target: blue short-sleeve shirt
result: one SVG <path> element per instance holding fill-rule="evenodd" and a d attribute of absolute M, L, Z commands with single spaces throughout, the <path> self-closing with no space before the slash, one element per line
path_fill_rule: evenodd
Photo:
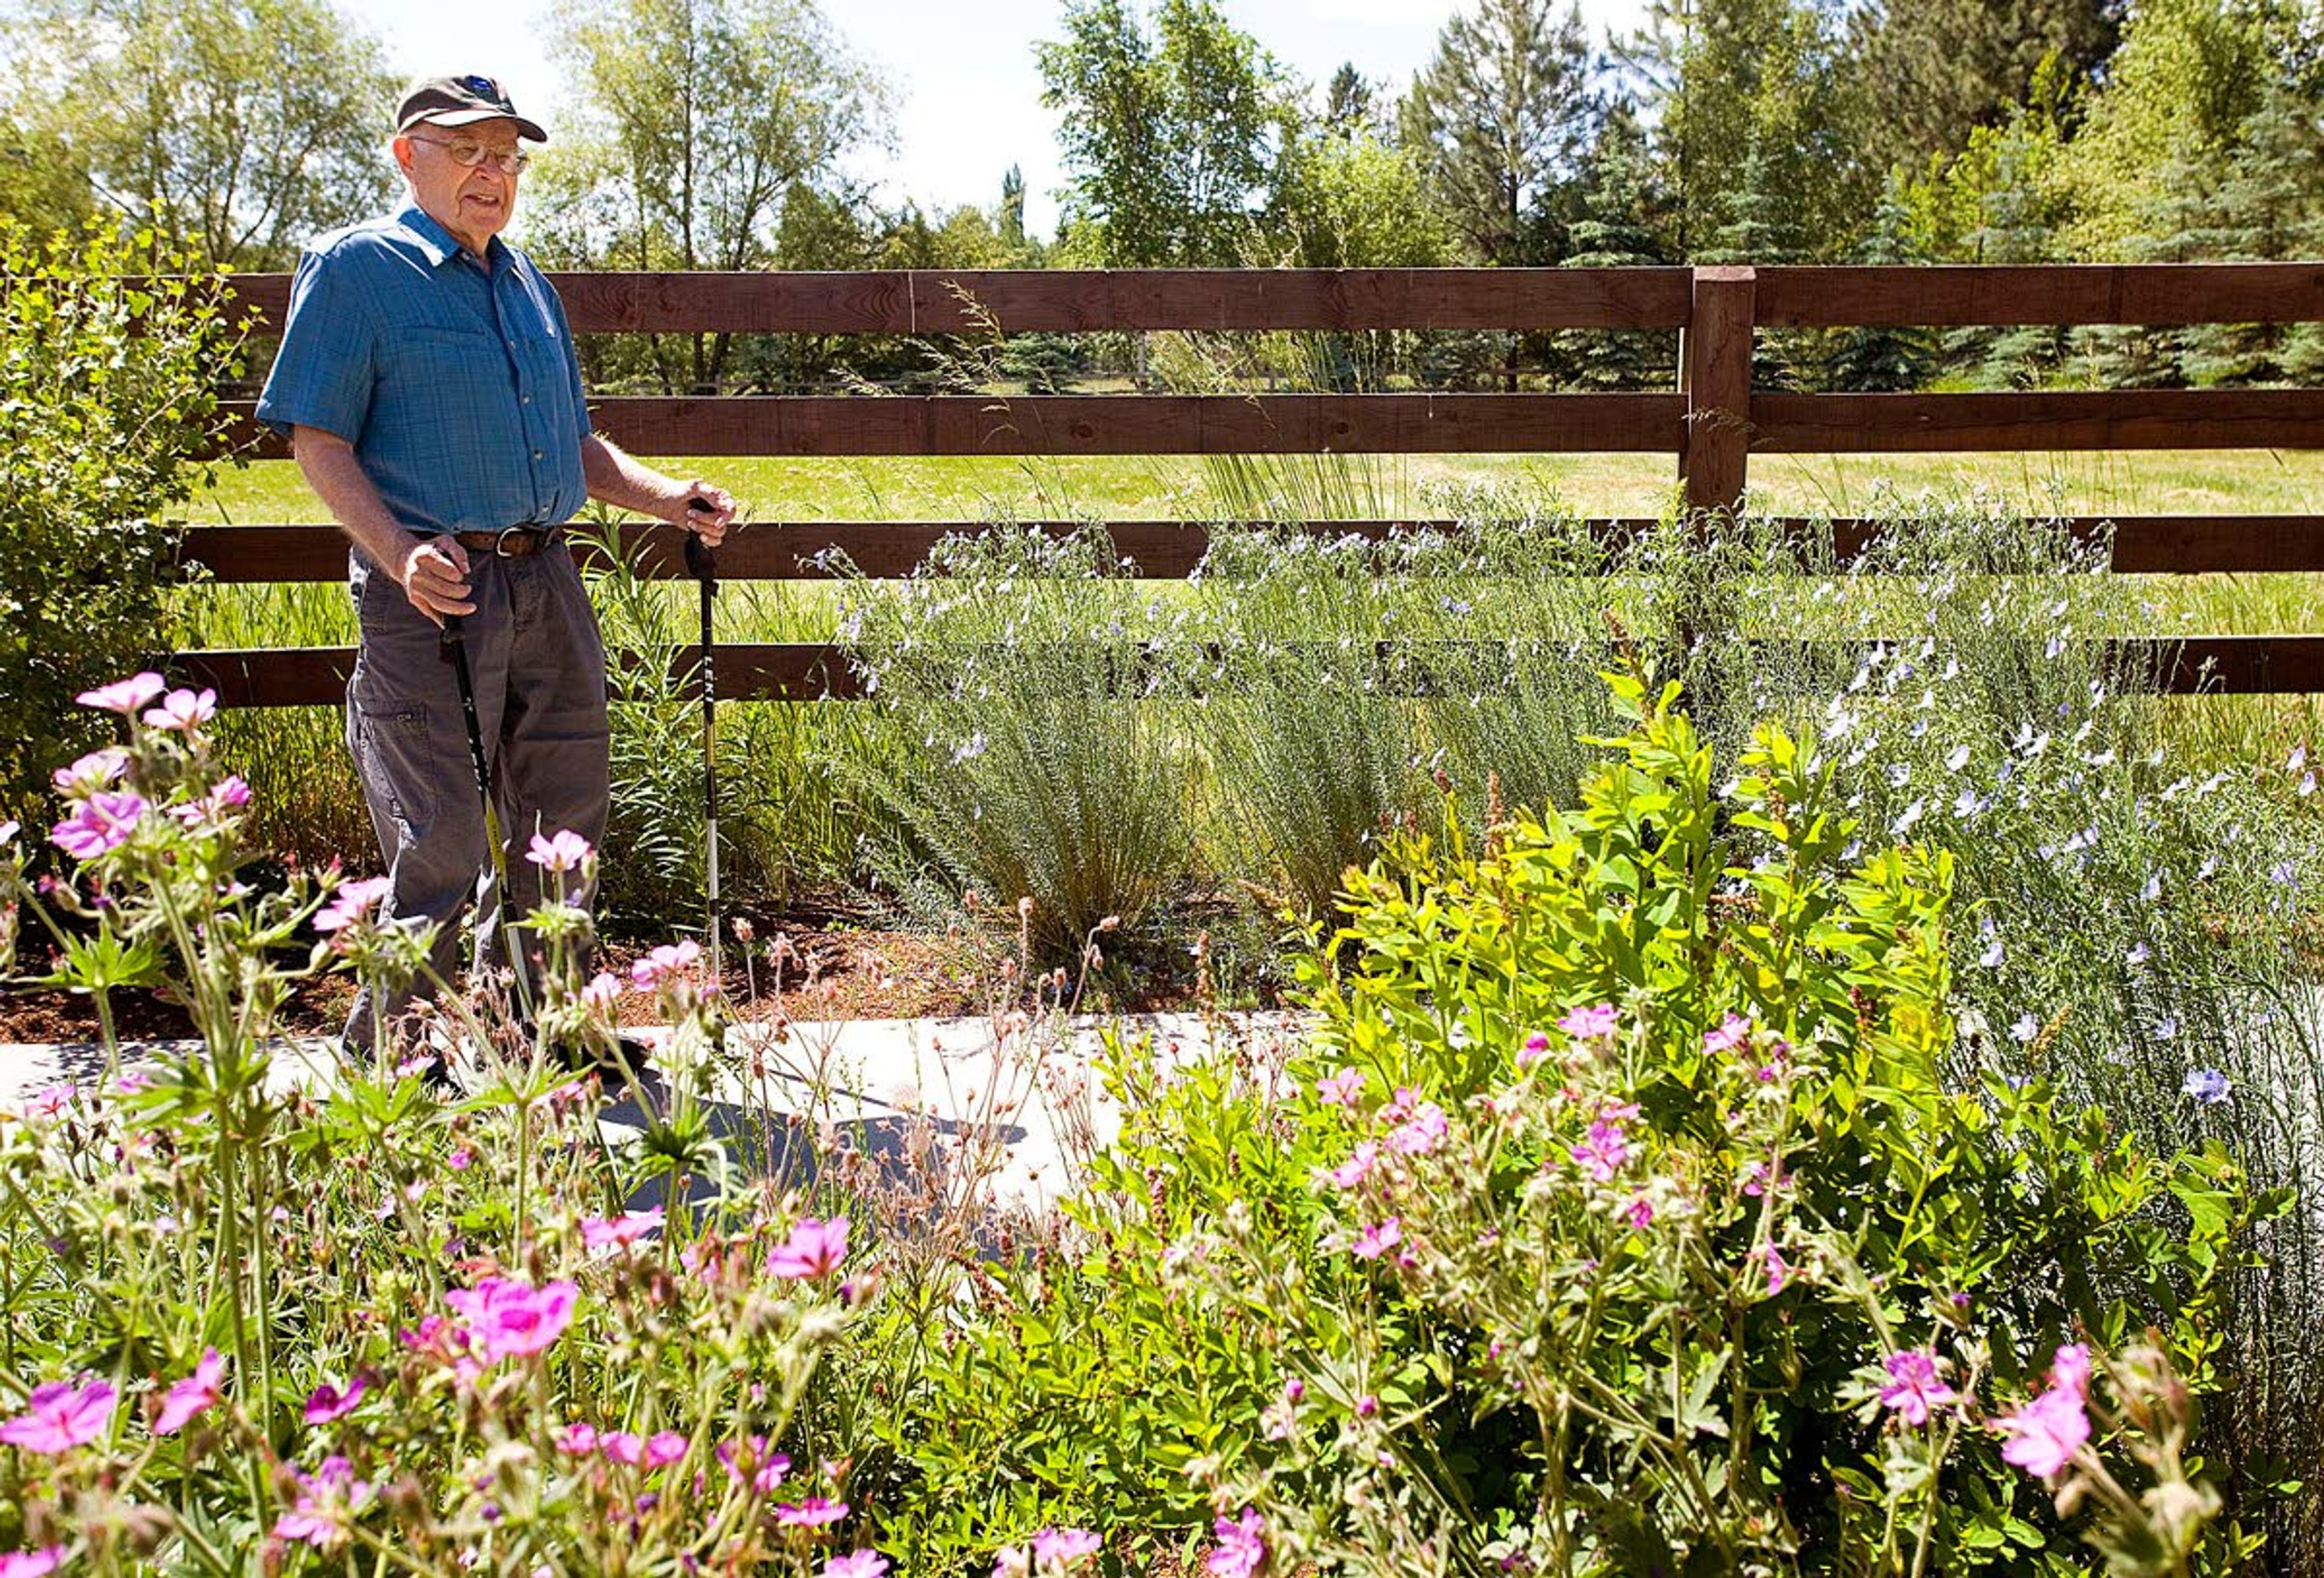
<path fill-rule="evenodd" d="M 281 344 L 256 410 L 259 418 L 286 436 L 294 425 L 321 428 L 349 440 L 363 470 L 399 523 L 420 535 L 568 520 L 586 500 L 581 447 L 590 430 L 580 372 L 562 305 L 544 277 L 522 254 L 495 238 L 488 243 L 489 275 L 439 224 L 413 205 L 399 214 L 325 235 L 304 252 L 294 278 Z"/>

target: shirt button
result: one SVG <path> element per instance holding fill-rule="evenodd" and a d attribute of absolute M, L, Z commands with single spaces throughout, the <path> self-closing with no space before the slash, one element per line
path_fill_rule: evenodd
<path fill-rule="evenodd" d="M 521 403 L 525 406 L 530 406 L 532 402 L 532 397 L 528 394 L 521 397 Z"/>
<path fill-rule="evenodd" d="M 531 457 L 535 462 L 542 461 L 545 457 L 543 451 L 537 449 L 532 451 Z"/>

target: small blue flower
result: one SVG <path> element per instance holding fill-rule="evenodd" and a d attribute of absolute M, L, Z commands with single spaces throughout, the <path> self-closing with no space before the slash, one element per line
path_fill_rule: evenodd
<path fill-rule="evenodd" d="M 1998 968 L 2004 961 L 2005 954 L 2004 944 L 1997 938 L 1983 950 L 1978 961 L 1980 967 L 1988 969 Z"/>
<path fill-rule="evenodd" d="M 2173 1015 L 2166 1014 L 2154 1024 L 2154 1033 L 2159 1040 L 2174 1040 L 2179 1031 L 2179 1023 Z"/>
<path fill-rule="evenodd" d="M 2126 963 L 2131 968 L 2135 968 L 2144 965 L 2150 957 L 2150 950 L 2146 942 L 2141 941 L 2134 946 L 2128 952 L 2126 958 Z"/>
<path fill-rule="evenodd" d="M 2191 1069 L 2185 1077 L 2181 1090 L 2187 1096 L 2208 1105 L 2225 1104 L 2230 1097 L 2231 1085 L 2227 1076 L 2217 1069 Z"/>
<path fill-rule="evenodd" d="M 2019 1043 L 2031 1043 L 2038 1035 L 2041 1028 L 2040 1022 L 2030 1011 L 2021 1016 L 2011 1027 L 2010 1033 Z"/>

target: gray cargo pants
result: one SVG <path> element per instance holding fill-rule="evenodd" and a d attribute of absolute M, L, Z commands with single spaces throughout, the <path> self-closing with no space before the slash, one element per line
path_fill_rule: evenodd
<path fill-rule="evenodd" d="M 438 627 L 413 608 L 392 576 L 351 548 L 349 583 L 361 637 L 346 696 L 346 735 L 392 885 L 382 912 L 387 919 L 436 924 L 432 966 L 447 981 L 457 964 L 459 920 L 475 904 L 475 965 L 505 966 L 501 905 L 521 920 L 540 901 L 541 870 L 524 858 L 533 834 L 571 830 L 597 847 L 604 831 L 609 792 L 606 667 L 596 621 L 568 548 L 559 540 L 521 558 L 469 552 L 472 613 L 461 620 L 479 720 L 493 776 L 511 892 L 494 894 L 483 812 L 456 677 Z M 350 1055 L 369 1060 L 378 1031 L 434 986 L 424 981 L 408 991 L 358 994 L 342 1044 Z"/>

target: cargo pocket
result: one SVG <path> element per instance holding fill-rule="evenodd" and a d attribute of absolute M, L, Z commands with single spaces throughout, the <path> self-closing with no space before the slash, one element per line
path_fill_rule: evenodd
<path fill-rule="evenodd" d="M 398 702 L 355 709 L 354 753 L 364 792 L 375 812 L 383 812 L 406 833 L 433 821 L 438 811 L 438 774 L 431 751 L 427 709 L 413 703 Z"/>

